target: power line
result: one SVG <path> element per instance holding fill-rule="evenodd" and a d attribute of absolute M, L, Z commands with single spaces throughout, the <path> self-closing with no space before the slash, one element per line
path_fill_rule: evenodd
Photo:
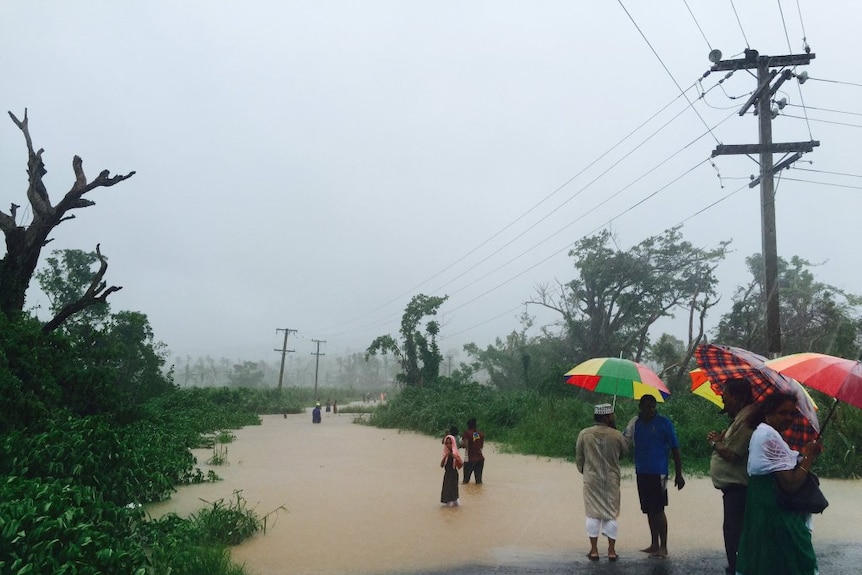
<path fill-rule="evenodd" d="M 507 279 L 482 293 L 454 308 L 449 310 L 450 313 L 466 306 L 478 300 L 532 270 L 556 256 L 572 247 L 575 242 L 571 242 L 562 248 L 558 250 L 517 274 Z M 630 211 L 636 206 L 653 197 L 668 187 L 693 171 L 698 167 L 704 164 L 708 160 L 702 160 L 679 176 L 672 180 L 632 206 L 628 207 L 624 210 L 583 236 L 584 238 L 612 222 L 622 215 Z M 508 264 L 524 255 L 542 243 L 550 239 L 555 236 L 550 236 L 532 248 L 515 257 L 504 265 Z M 564 229 L 574 224 L 574 221 L 563 228 Z"/>
<path fill-rule="evenodd" d="M 710 51 L 712 50 L 712 46 L 709 42 L 706 36 L 697 19 L 688 4 L 687 0 L 683 0 L 683 4 L 684 3 L 692 19 L 700 32 Z"/>
<path fill-rule="evenodd" d="M 659 168 L 707 135 L 712 134 L 713 130 L 734 116 L 735 112 L 730 114 L 711 128 L 707 126 L 707 130 L 625 186 L 589 210 L 583 212 L 580 216 L 524 251 L 467 284 L 453 291 L 449 295 L 457 294 L 472 286 L 509 265 L 553 238 L 617 196 Z M 536 264 L 509 278 L 489 290 L 462 304 L 448 311 L 452 312 L 462 308 L 507 284 L 547 261 L 571 246 L 567 246 L 561 250 L 553 253 Z M 617 215 L 601 225 L 597 230 L 606 225 L 622 215 L 628 212 L 671 185 L 704 163 L 709 160 L 703 160 L 679 176 L 649 195 L 645 198 L 628 207 Z M 662 126 L 653 134 L 636 146 L 627 156 L 642 146 L 653 136 L 665 126 Z M 466 272 L 454 278 L 442 286 L 439 290 L 464 276 Z M 602 175 L 610 170 L 609 167 Z M 680 114 L 676 115 L 669 123 Z M 378 321 L 373 324 L 382 323 Z M 485 258 L 481 263 L 489 258 Z"/>
<path fill-rule="evenodd" d="M 644 145 L 687 110 L 683 109 L 678 114 L 673 117 L 642 141 L 634 148 L 581 188 L 578 191 L 556 207 L 554 211 L 549 213 L 541 219 L 499 248 L 480 261 L 472 268 L 465 271 L 436 290 L 440 291 L 446 286 L 462 277 L 506 248 L 551 216 L 556 211 L 563 207 L 578 196 L 584 191 L 607 174 Z M 650 172 L 656 170 L 657 166 L 637 179 L 645 177 Z M 624 190 L 621 190 L 606 200 L 607 202 Z M 637 180 L 628 185 L 631 186 L 639 180 Z"/>
<path fill-rule="evenodd" d="M 623 187 L 588 210 L 584 211 L 576 218 L 529 248 L 473 281 L 462 287 L 452 292 L 453 295 L 462 291 L 503 268 L 557 236 L 562 232 L 575 224 L 628 189 L 694 144 L 712 131 L 708 130 L 690 142 L 679 149 Z M 716 127 L 735 115 L 735 113 L 728 116 L 716 125 Z M 703 160 L 691 169 L 685 172 L 686 174 L 708 160 Z M 523 274 L 517 274 L 513 279 Z M 501 286 L 511 280 L 507 280 Z"/>
<path fill-rule="evenodd" d="M 823 111 L 828 112 L 844 114 L 849 115 L 862 116 L 862 113 L 845 111 L 826 108 L 822 108 L 811 106 L 804 106 L 787 103 L 786 106 L 803 108 L 807 108 L 809 110 Z"/>
<path fill-rule="evenodd" d="M 695 113 L 707 129 L 709 130 L 709 126 L 699 112 L 694 108 L 693 103 L 689 100 L 684 91 L 648 39 L 637 23 L 627 9 L 621 0 L 617 1 L 628 17 L 650 49 L 656 57 L 667 74 L 676 86 L 680 93 L 684 95 L 689 104 L 689 106 Z M 717 137 L 710 131 L 710 133 L 718 144 L 720 143 Z"/>
<path fill-rule="evenodd" d="M 820 81 L 823 82 L 832 83 L 857 87 L 862 87 L 862 84 L 853 82 L 834 80 L 829 79 L 817 78 L 809 76 L 808 80 Z"/>
<path fill-rule="evenodd" d="M 845 126 L 849 127 L 862 128 L 862 125 L 843 122 L 832 121 L 812 118 L 810 119 L 806 117 L 796 116 L 796 115 L 781 113 L 782 117 L 806 120 L 806 122 L 817 122 L 829 124 Z"/>
<path fill-rule="evenodd" d="M 831 175 L 836 175 L 850 177 L 862 178 L 862 175 L 830 171 L 821 170 L 806 168 L 800 168 L 793 166 L 792 169 L 800 171 L 828 174 Z"/>
<path fill-rule="evenodd" d="M 797 9 L 799 17 L 801 27 L 803 34 L 803 48 L 806 52 L 810 51 L 807 41 L 807 35 L 805 29 L 804 20 L 802 14 L 800 5 L 799 0 L 796 0 Z"/>
<path fill-rule="evenodd" d="M 777 2 L 779 11 L 785 36 L 787 43 L 788 51 L 793 52 L 785 19 L 783 11 L 781 4 L 781 0 L 776 0 Z"/>
<path fill-rule="evenodd" d="M 676 96 L 587 165 L 526 211 L 500 229 L 491 236 L 460 257 L 454 262 L 402 293 L 378 306 L 351 319 L 324 328 L 320 331 L 327 331 L 337 326 L 352 323 L 376 312 L 392 304 L 413 293 L 424 285 L 460 263 L 496 238 L 535 210 L 608 155 L 681 98 L 685 96 L 684 92 Z M 396 317 L 402 312 L 395 312 L 388 317 Z M 696 83 L 692 83 L 685 91 L 689 91 Z M 547 218 L 551 214 L 547 214 L 541 221 Z M 375 324 L 381 323 L 377 320 Z"/>
<path fill-rule="evenodd" d="M 799 182 L 815 184 L 827 186 L 843 188 L 852 189 L 857 189 L 862 190 L 862 186 L 857 186 L 842 184 L 823 182 L 785 177 L 784 180 Z"/>
<path fill-rule="evenodd" d="M 744 30 L 738 13 L 734 4 L 733 0 L 730 0 L 730 2 L 740 30 L 741 32 L 747 48 L 751 48 L 747 38 Z"/>

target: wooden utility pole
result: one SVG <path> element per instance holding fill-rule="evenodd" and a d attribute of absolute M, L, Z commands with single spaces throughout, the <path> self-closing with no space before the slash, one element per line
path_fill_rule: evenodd
<path fill-rule="evenodd" d="M 754 112 L 758 117 L 759 143 L 747 145 L 717 145 L 711 156 L 734 154 L 759 154 L 760 175 L 749 184 L 750 189 L 760 183 L 761 199 L 762 244 L 766 298 L 766 334 L 767 348 L 770 355 L 776 356 L 781 353 L 779 290 L 777 281 L 778 263 L 774 195 L 774 174 L 799 159 L 803 153 L 810 152 L 821 143 L 815 140 L 775 144 L 772 140 L 772 122 L 773 116 L 772 97 L 783 83 L 794 76 L 789 67 L 809 64 L 816 55 L 811 53 L 779 56 L 762 56 L 755 50 L 747 49 L 743 59 L 721 60 L 721 53 L 716 50 L 710 53 L 710 59 L 714 64 L 711 71 L 726 71 L 756 68 L 758 87 L 739 111 L 741 117 L 749 108 L 756 104 Z M 774 165 L 773 153 L 793 154 Z M 784 67 L 780 74 L 771 67 Z"/>
<path fill-rule="evenodd" d="M 326 354 L 320 352 L 320 344 L 327 342 L 324 340 L 319 340 L 313 339 L 311 340 L 317 344 L 316 351 L 310 354 L 316 356 L 315 371 L 314 394 L 314 398 L 316 402 L 317 399 L 318 380 L 319 366 L 319 357 Z"/>
<path fill-rule="evenodd" d="M 282 387 L 284 370 L 286 354 L 296 350 L 287 349 L 287 341 L 290 333 L 296 333 L 298 330 L 285 328 L 277 328 L 275 332 L 284 332 L 284 336 L 283 347 L 280 349 L 274 349 L 274 351 L 282 353 L 281 360 L 281 364 L 279 376 L 278 387 L 279 394 L 281 393 Z"/>

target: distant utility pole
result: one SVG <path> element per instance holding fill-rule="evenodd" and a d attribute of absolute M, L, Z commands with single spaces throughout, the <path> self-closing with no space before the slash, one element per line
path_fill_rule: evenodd
<path fill-rule="evenodd" d="M 731 71 L 757 68 L 757 88 L 739 111 L 741 117 L 749 108 L 756 105 L 753 113 L 759 118 L 759 144 L 717 145 L 711 156 L 759 153 L 760 175 L 749 184 L 750 189 L 760 183 L 762 235 L 766 299 L 766 336 L 768 352 L 772 355 L 781 354 L 781 341 L 779 295 L 777 279 L 778 265 L 774 196 L 774 174 L 795 162 L 805 153 L 820 145 L 819 141 L 772 143 L 772 120 L 781 108 L 772 106 L 772 97 L 783 83 L 796 75 L 787 67 L 810 64 L 815 55 L 811 53 L 777 56 L 760 55 L 756 50 L 746 49 L 743 59 L 721 60 L 721 52 L 717 50 L 710 51 L 709 58 L 713 64 L 712 71 Z M 791 154 L 777 164 L 773 163 L 773 153 Z M 802 84 L 808 77 L 804 72 L 797 77 Z M 770 67 L 783 67 L 782 71 L 771 70 Z"/>
<path fill-rule="evenodd" d="M 327 342 L 324 340 L 319 340 L 313 339 L 311 340 L 317 344 L 316 348 L 316 352 L 310 354 L 316 356 L 315 373 L 314 394 L 314 398 L 316 402 L 317 399 L 318 380 L 319 366 L 319 357 L 326 354 L 320 352 L 320 344 Z"/>
<path fill-rule="evenodd" d="M 296 350 L 287 349 L 287 342 L 289 334 L 298 332 L 294 329 L 282 328 L 277 328 L 275 332 L 284 332 L 284 336 L 283 347 L 280 349 L 274 349 L 274 351 L 282 353 L 281 360 L 281 364 L 279 376 L 278 387 L 279 394 L 281 393 L 282 387 L 284 370 L 286 354 Z"/>

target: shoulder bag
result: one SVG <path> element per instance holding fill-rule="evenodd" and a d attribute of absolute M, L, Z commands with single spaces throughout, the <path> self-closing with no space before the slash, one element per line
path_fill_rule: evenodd
<path fill-rule="evenodd" d="M 782 488 L 780 483 L 776 478 L 777 498 L 777 502 L 779 506 L 787 510 L 802 513 L 822 513 L 829 504 L 826 498 L 819 487 L 819 478 L 812 472 L 808 472 L 802 485 L 799 489 L 792 493 L 787 491 Z"/>

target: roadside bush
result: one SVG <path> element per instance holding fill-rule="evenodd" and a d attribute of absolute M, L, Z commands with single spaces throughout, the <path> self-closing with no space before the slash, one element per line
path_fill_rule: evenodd
<path fill-rule="evenodd" d="M 78 575 L 97 575 L 109 573 L 125 573 L 142 575 L 145 558 L 134 536 L 144 516 L 140 510 L 123 507 L 104 501 L 96 490 L 88 486 L 70 485 L 59 479 L 27 479 L 13 476 L 5 478 L 0 488 L 0 573 L 43 574 L 74 573 Z"/>

